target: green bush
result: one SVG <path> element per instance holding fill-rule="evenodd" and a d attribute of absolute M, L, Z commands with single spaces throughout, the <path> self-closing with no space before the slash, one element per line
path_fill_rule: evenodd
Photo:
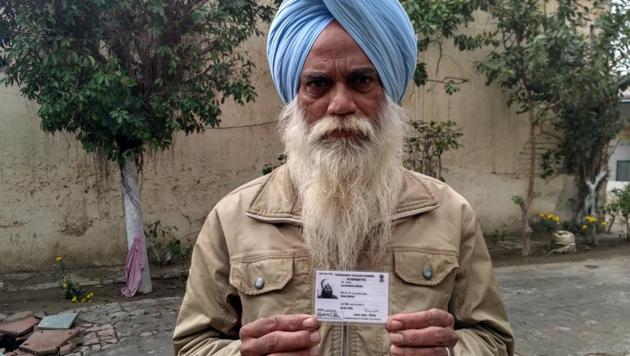
<path fill-rule="evenodd" d="M 615 189 L 611 192 L 613 197 L 611 201 L 607 206 L 607 210 L 611 215 L 619 218 L 624 224 L 626 228 L 625 233 L 626 240 L 630 238 L 630 184 L 626 184 L 623 188 L 619 189 Z"/>

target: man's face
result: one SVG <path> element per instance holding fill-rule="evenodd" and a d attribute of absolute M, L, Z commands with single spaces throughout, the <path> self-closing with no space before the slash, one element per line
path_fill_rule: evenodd
<path fill-rule="evenodd" d="M 391 216 L 395 211 L 402 182 L 401 156 L 404 131 L 404 114 L 401 108 L 386 96 L 375 67 L 353 39 L 334 21 L 319 36 L 306 59 L 302 74 L 297 99 L 286 106 L 281 117 L 281 129 L 288 156 L 287 166 L 300 198 L 303 218 L 303 235 L 316 266 L 335 269 L 351 269 L 356 267 L 361 252 L 365 250 L 376 262 L 384 255 L 391 238 Z M 322 294 L 333 293 L 331 289 L 322 286 Z"/>
<path fill-rule="evenodd" d="M 368 118 L 376 122 L 385 95 L 376 70 L 372 63 L 357 44 L 337 22 L 332 22 L 319 36 L 308 55 L 303 68 L 298 95 L 299 106 L 303 110 L 306 121 L 309 125 L 326 116 L 334 116 L 341 117 L 352 115 Z M 344 138 L 352 133 L 346 132 L 335 132 L 334 134 Z"/>

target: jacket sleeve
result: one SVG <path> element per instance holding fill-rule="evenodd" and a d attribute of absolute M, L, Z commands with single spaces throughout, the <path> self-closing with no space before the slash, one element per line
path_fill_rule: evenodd
<path fill-rule="evenodd" d="M 459 262 L 460 266 L 456 276 L 455 285 L 449 308 L 455 317 L 455 329 L 460 339 L 454 350 L 456 355 L 473 355 L 477 356 L 494 355 L 514 355 L 514 340 L 507 316 L 495 279 L 489 254 L 478 222 L 472 209 L 467 205 L 464 210 Z"/>
<path fill-rule="evenodd" d="M 230 260 L 223 232 L 216 210 L 213 210 L 209 215 L 199 235 L 193 253 L 186 291 L 176 324 L 173 339 L 176 356 L 240 355 L 240 342 L 238 338 L 238 332 L 240 328 L 240 303 L 236 291 L 229 283 Z"/>

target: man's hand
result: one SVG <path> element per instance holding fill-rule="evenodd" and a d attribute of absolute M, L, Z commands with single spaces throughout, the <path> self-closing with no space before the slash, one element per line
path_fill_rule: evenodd
<path fill-rule="evenodd" d="M 458 340 L 458 337 L 454 330 L 454 319 L 452 315 L 445 311 L 437 309 L 415 313 L 397 314 L 392 316 L 387 320 L 386 328 L 390 333 L 390 341 L 391 345 L 390 352 L 392 356 L 405 355 L 422 355 L 449 356 L 453 355 L 452 350 Z"/>
<path fill-rule="evenodd" d="M 241 344 L 240 351 L 242 356 L 275 355 L 302 355 L 306 356 L 315 355 L 319 355 L 319 349 L 320 337 L 318 329 L 320 325 L 311 315 L 281 315 L 257 320 L 243 326 L 240 330 L 240 336 Z"/>

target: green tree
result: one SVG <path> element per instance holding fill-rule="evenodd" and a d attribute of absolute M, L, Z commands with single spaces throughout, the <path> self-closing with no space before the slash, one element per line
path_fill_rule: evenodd
<path fill-rule="evenodd" d="M 408 14 L 418 36 L 418 52 L 425 52 L 432 46 L 437 46 L 441 58 L 443 42 L 447 40 L 453 40 L 456 46 L 461 50 L 472 50 L 480 47 L 482 43 L 479 37 L 466 36 L 460 33 L 461 27 L 474 20 L 473 14 L 475 10 L 479 9 L 485 4 L 485 0 L 401 0 L 402 5 Z M 421 61 L 417 65 L 414 81 L 417 86 L 421 86 L 429 82 L 435 82 L 443 84 L 446 92 L 450 95 L 458 91 L 461 85 L 465 83 L 467 79 L 457 75 L 440 78 L 431 78 L 427 70 L 427 64 Z M 436 67 L 439 69 L 439 62 Z"/>
<path fill-rule="evenodd" d="M 439 61 L 442 57 L 442 49 L 445 41 L 452 40 L 460 51 L 473 50 L 480 47 L 483 43 L 482 36 L 471 37 L 461 34 L 460 30 L 470 22 L 474 20 L 473 13 L 484 4 L 485 0 L 402 0 L 401 3 L 409 16 L 419 39 L 417 48 L 420 53 L 428 51 L 432 46 L 439 50 Z M 444 180 L 441 174 L 442 164 L 441 157 L 444 152 L 461 147 L 457 140 L 463 135 L 454 122 L 450 120 L 438 122 L 432 120 L 428 122 L 422 121 L 411 121 L 411 132 L 405 142 L 406 152 L 405 164 L 407 168 Z M 415 84 L 419 87 L 431 82 L 443 84 L 446 94 L 451 95 L 460 90 L 461 85 L 467 82 L 467 78 L 457 75 L 451 75 L 434 79 L 427 71 L 427 64 L 419 60 L 414 77 Z M 440 67 L 438 61 L 435 75 L 437 75 Z"/>
<path fill-rule="evenodd" d="M 125 220 L 129 247 L 136 238 L 144 239 L 138 177 L 145 149 L 167 149 L 172 143 L 174 134 L 180 131 L 191 134 L 220 124 L 221 103 L 230 99 L 242 104 L 254 99 L 255 92 L 250 80 L 253 63 L 236 48 L 252 35 L 259 34 L 257 23 L 271 20 L 273 7 L 260 5 L 253 0 L 0 0 L 0 32 L 2 55 L 10 63 L 2 82 L 8 85 L 18 84 L 24 96 L 38 103 L 42 129 L 48 133 L 67 132 L 75 135 L 86 151 L 101 154 L 118 163 L 122 177 Z M 146 264 L 138 291 L 144 293 L 152 291 L 149 270 Z"/>
<path fill-rule="evenodd" d="M 609 145 L 624 125 L 624 120 L 620 114 L 618 102 L 622 91 L 630 85 L 630 5 L 629 0 L 619 0 L 596 10 L 603 14 L 590 23 L 590 32 L 580 37 L 579 56 L 579 65 L 562 68 L 562 80 L 557 87 L 558 98 L 553 123 L 554 131 L 559 139 L 559 144 L 544 155 L 545 174 L 550 174 L 560 169 L 575 176 L 578 192 L 576 211 L 576 220 L 580 220 L 584 215 L 596 215 L 597 192 L 599 184 L 608 173 Z"/>
<path fill-rule="evenodd" d="M 614 219 L 617 215 L 623 221 L 625 228 L 625 238 L 630 240 L 630 185 L 626 185 L 621 189 L 615 189 L 612 191 L 613 199 L 609 204 L 608 209 L 613 218 L 609 226 L 608 233 L 611 227 L 614 222 Z"/>
<path fill-rule="evenodd" d="M 588 15 L 592 9 L 574 0 L 563 0 L 552 6 L 545 1 L 535 0 L 497 0 L 488 2 L 484 7 L 496 25 L 495 31 L 481 39 L 483 43 L 492 45 L 491 50 L 485 59 L 476 64 L 476 69 L 487 76 L 487 84 L 497 82 L 507 95 L 507 106 L 516 105 L 518 114 L 526 114 L 529 122 L 529 156 L 528 183 L 526 197 L 520 201 L 522 227 L 523 255 L 530 255 L 530 242 L 532 230 L 527 221 L 535 193 L 535 181 L 538 164 L 536 154 L 537 130 L 557 109 L 559 98 L 558 88 L 564 84 L 566 69 L 581 65 L 582 57 L 583 35 L 578 31 L 591 21 Z"/>

